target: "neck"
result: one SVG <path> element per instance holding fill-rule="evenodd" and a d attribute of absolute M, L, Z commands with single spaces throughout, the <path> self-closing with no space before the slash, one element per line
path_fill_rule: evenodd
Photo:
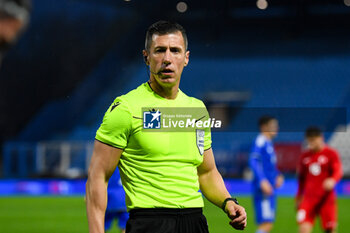
<path fill-rule="evenodd" d="M 153 91 L 159 95 L 160 96 L 167 99 L 174 99 L 178 96 L 177 95 L 179 88 L 179 83 L 176 83 L 176 84 L 172 86 L 166 87 L 159 85 L 155 79 L 150 78 L 150 79 L 148 82 Z"/>
<path fill-rule="evenodd" d="M 272 140 L 272 139 L 271 135 L 267 132 L 262 132 L 263 135 L 270 140 Z"/>
<path fill-rule="evenodd" d="M 314 152 L 319 152 L 323 150 L 325 146 L 325 144 L 322 144 L 322 145 L 314 150 Z"/>

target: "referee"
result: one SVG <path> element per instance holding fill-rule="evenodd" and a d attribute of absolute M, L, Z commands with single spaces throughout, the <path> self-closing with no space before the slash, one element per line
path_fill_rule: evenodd
<path fill-rule="evenodd" d="M 87 214 L 90 232 L 97 233 L 104 232 L 104 217 L 107 201 L 107 183 L 114 170 L 118 166 L 126 196 L 126 203 L 130 216 L 126 228 L 126 233 L 208 233 L 208 228 L 206 220 L 202 213 L 203 203 L 202 194 L 211 202 L 225 211 L 230 219 L 230 224 L 234 229 L 243 230 L 246 226 L 246 213 L 244 208 L 239 205 L 236 199 L 231 197 L 225 186 L 222 178 L 216 167 L 211 146 L 211 135 L 209 129 L 198 134 L 199 130 L 192 132 L 145 132 L 140 109 L 144 107 L 170 107 L 205 108 L 203 102 L 185 94 L 179 89 L 180 78 L 184 67 L 188 65 L 189 59 L 189 52 L 187 48 L 187 37 L 184 29 L 180 24 L 163 21 L 159 21 L 150 26 L 146 34 L 145 47 L 143 54 L 146 63 L 150 71 L 149 81 L 126 94 L 116 98 L 110 107 L 106 112 L 101 125 L 96 134 L 94 149 L 88 174 L 88 180 L 86 185 L 87 207 Z"/>

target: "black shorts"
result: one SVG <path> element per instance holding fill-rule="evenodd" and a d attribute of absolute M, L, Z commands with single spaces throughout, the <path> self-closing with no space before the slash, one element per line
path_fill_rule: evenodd
<path fill-rule="evenodd" d="M 202 213 L 202 208 L 169 209 L 167 208 L 153 208 L 149 209 L 134 209 L 130 211 L 129 219 L 126 226 L 126 233 L 209 233 L 208 228 L 207 222 L 205 217 Z"/>

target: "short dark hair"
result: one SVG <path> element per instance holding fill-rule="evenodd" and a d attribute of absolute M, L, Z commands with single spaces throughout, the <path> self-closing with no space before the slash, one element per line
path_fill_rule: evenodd
<path fill-rule="evenodd" d="M 313 126 L 309 127 L 308 127 L 305 132 L 305 137 L 308 138 L 313 137 L 317 137 L 322 136 L 322 130 L 320 128 Z"/>
<path fill-rule="evenodd" d="M 146 33 L 145 44 L 145 51 L 149 51 L 152 41 L 152 36 L 155 34 L 159 35 L 163 35 L 180 31 L 182 35 L 184 40 L 185 50 L 187 50 L 188 46 L 188 42 L 186 32 L 184 28 L 179 24 L 178 23 L 161 20 L 151 25 L 148 29 Z"/>
<path fill-rule="evenodd" d="M 272 116 L 268 115 L 263 115 L 265 116 L 261 116 L 258 121 L 259 128 L 260 127 L 261 127 L 269 123 L 270 121 L 275 120 L 276 120 L 276 118 Z"/>

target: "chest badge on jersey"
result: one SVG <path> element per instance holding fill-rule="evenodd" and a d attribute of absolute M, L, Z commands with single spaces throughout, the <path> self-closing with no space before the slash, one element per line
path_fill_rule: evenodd
<path fill-rule="evenodd" d="M 322 155 L 319 156 L 317 161 L 321 164 L 326 164 L 328 162 L 328 158 L 326 156 Z"/>
<path fill-rule="evenodd" d="M 196 141 L 197 147 L 199 151 L 199 152 L 202 156 L 204 152 L 204 141 L 205 131 L 203 130 L 196 129 Z"/>
<path fill-rule="evenodd" d="M 306 157 L 308 158 L 304 158 L 302 161 L 303 164 L 308 164 L 310 162 L 310 158 Z"/>
<path fill-rule="evenodd" d="M 318 162 L 314 162 L 316 163 L 312 163 L 309 167 L 309 170 L 312 175 L 317 176 L 321 174 L 321 167 L 319 163 Z"/>

